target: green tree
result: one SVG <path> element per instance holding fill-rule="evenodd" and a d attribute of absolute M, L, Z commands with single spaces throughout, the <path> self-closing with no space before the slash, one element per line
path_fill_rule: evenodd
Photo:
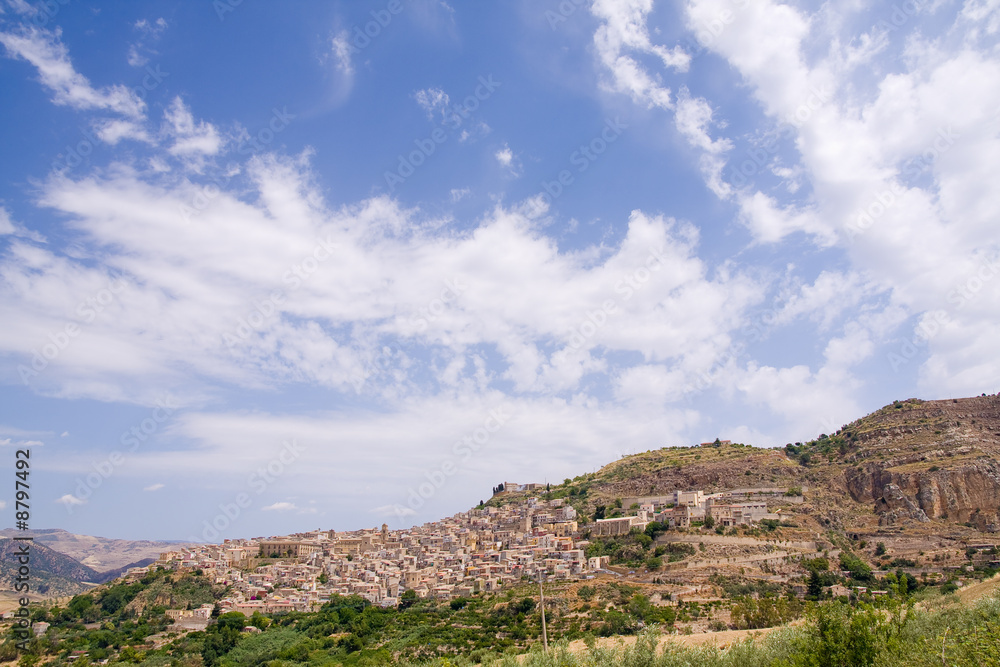
<path fill-rule="evenodd" d="M 418 599 L 416 592 L 411 589 L 403 592 L 403 593 L 400 597 L 400 601 L 398 607 L 401 611 L 407 609 L 415 604 Z"/>
<path fill-rule="evenodd" d="M 811 570 L 807 586 L 806 600 L 817 601 L 821 599 L 823 594 L 823 586 L 818 570 Z"/>
<path fill-rule="evenodd" d="M 895 623 L 890 619 L 906 616 L 899 613 L 888 615 L 867 605 L 860 605 L 856 608 L 840 603 L 819 605 L 814 621 L 808 628 L 805 643 L 793 658 L 794 667 L 871 667 L 879 663 L 882 656 L 891 655 L 899 650 L 900 643 L 899 638 L 904 619 Z"/>
<path fill-rule="evenodd" d="M 213 667 L 235 646 L 241 635 L 242 630 L 247 624 L 247 618 L 241 612 L 228 612 L 218 616 L 215 623 L 209 626 L 207 635 L 201 654 L 206 667 Z"/>

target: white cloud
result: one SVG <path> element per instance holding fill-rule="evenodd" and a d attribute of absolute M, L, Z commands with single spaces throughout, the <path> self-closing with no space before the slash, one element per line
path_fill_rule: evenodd
<path fill-rule="evenodd" d="M 950 319 L 944 333 L 928 341 L 926 366 L 922 371 L 922 386 L 931 392 L 978 393 L 989 383 L 992 329 L 1000 293 L 989 286 L 973 301 L 949 297 L 991 255 L 1000 251 L 993 224 L 1000 197 L 982 175 L 1000 169 L 1000 140 L 996 135 L 995 110 L 1000 104 L 1000 67 L 988 48 L 975 47 L 983 26 L 964 22 L 964 13 L 971 11 L 985 20 L 984 6 L 968 2 L 951 30 L 967 38 L 956 42 L 934 41 L 913 33 L 908 39 L 903 69 L 883 74 L 867 95 L 851 79 L 852 68 L 842 63 L 833 43 L 829 56 L 807 66 L 800 52 L 810 22 L 788 6 L 762 1 L 732 23 L 713 46 L 746 78 L 764 109 L 778 119 L 801 115 L 795 131 L 805 173 L 816 193 L 814 207 L 784 211 L 762 192 L 740 202 L 746 221 L 759 239 L 773 241 L 797 230 L 812 234 L 820 245 L 831 245 L 839 236 L 856 267 L 892 296 L 886 308 L 904 307 L 922 320 L 941 310 Z M 854 91 L 839 95 L 801 113 L 811 91 Z M 695 2 L 690 5 L 690 16 L 707 16 L 717 2 Z M 756 36 L 767 33 L 773 37 L 762 44 Z M 921 184 L 914 178 L 923 175 L 930 180 Z M 976 361 L 967 351 L 976 348 Z"/>
<path fill-rule="evenodd" d="M 154 492 L 165 488 L 165 484 L 161 483 L 156 483 L 149 486 L 143 488 L 143 491 L 150 492 Z"/>
<path fill-rule="evenodd" d="M 76 180 L 54 175 L 43 189 L 42 204 L 67 215 L 104 266 L 90 266 L 44 249 L 13 243 L 2 267 L 0 314 L 17 312 L 18 326 L 0 329 L 0 349 L 20 354 L 64 324 L 65 313 L 107 287 L 114 273 L 127 276 L 127 284 L 36 382 L 61 395 L 98 395 L 105 399 L 135 400 L 150 393 L 141 386 L 178 387 L 177 364 L 198 369 L 198 377 L 259 388 L 275 382 L 311 382 L 352 392 L 359 378 L 366 391 L 419 393 L 424 362 L 401 364 L 390 374 L 371 373 L 368 359 L 386 343 L 399 340 L 453 361 L 465 357 L 470 346 L 494 346 L 521 391 L 571 390 L 587 372 L 601 372 L 604 350 L 632 351 L 659 361 L 681 358 L 739 324 L 742 312 L 761 295 L 749 278 L 730 271 L 712 276 L 696 255 L 697 234 L 692 226 L 634 211 L 621 246 L 602 250 L 599 262 L 585 254 L 561 253 L 553 241 L 538 234 L 526 214 L 498 208 L 461 237 L 429 229 L 401 237 L 399 229 L 421 229 L 421 223 L 389 199 L 377 198 L 334 211 L 327 208 L 314 188 L 307 161 L 258 155 L 246 165 L 257 194 L 252 205 L 224 190 L 199 215 L 197 224 L 185 224 L 179 213 L 201 190 L 180 178 L 124 170 Z M 576 349 L 570 343 L 592 313 L 610 300 L 617 311 Z M 240 323 L 274 292 L 282 298 L 257 327 L 240 334 Z M 301 279 L 290 270 L 308 258 L 329 256 L 336 258 L 316 263 L 315 275 Z M 438 312 L 442 291 L 456 282 L 465 287 Z M 190 396 L 205 392 L 200 380 L 183 388 Z M 466 383 L 471 365 L 455 379 Z M 331 332 L 351 327 L 349 337 Z"/>
<path fill-rule="evenodd" d="M 331 54 L 334 60 L 335 66 L 342 74 L 349 77 L 354 74 L 354 67 L 351 58 L 353 47 L 350 41 L 350 34 L 345 30 L 335 35 L 331 42 Z"/>
<path fill-rule="evenodd" d="M 275 511 L 282 512 L 298 510 L 299 509 L 294 503 L 288 502 L 277 502 L 273 504 L 262 508 L 263 511 Z"/>
<path fill-rule="evenodd" d="M 180 97 L 176 97 L 164 113 L 166 134 L 174 139 L 174 144 L 168 149 L 171 154 L 184 157 L 213 156 L 219 153 L 223 143 L 216 128 L 211 124 L 201 120 L 196 123 L 191 112 Z"/>
<path fill-rule="evenodd" d="M 134 67 L 141 67 L 148 64 L 149 60 L 146 56 L 142 55 L 139 50 L 139 45 L 135 44 L 129 46 L 127 54 L 127 60 L 128 64 Z"/>
<path fill-rule="evenodd" d="M 185 450 L 186 462 L 172 450 L 140 452 L 130 461 L 130 471 L 188 475 L 193 470 L 212 471 L 214 482 L 244 482 L 248 474 L 280 455 L 283 440 L 294 439 L 303 453 L 284 467 L 269 489 L 278 494 L 306 494 L 324 499 L 325 504 L 359 503 L 382 508 L 382 516 L 406 518 L 417 514 L 431 519 L 434 504 L 478 500 L 496 480 L 565 476 L 564 472 L 604 464 L 611 453 L 688 443 L 682 433 L 699 419 L 694 410 L 656 409 L 637 419 L 632 408 L 579 395 L 566 399 L 527 396 L 516 398 L 494 389 L 477 390 L 471 381 L 437 395 L 417 396 L 393 402 L 391 410 L 339 410 L 313 415 L 188 412 L 178 420 L 178 431 L 195 445 Z M 426 504 L 411 502 L 410 493 L 445 469 Z M 297 503 L 288 500 L 277 502 L 272 511 L 299 511 Z M 523 460 L 533 461 L 530 473 L 524 471 Z M 397 512 L 396 505 L 412 509 L 415 513 Z"/>
<path fill-rule="evenodd" d="M 633 100 L 651 107 L 672 108 L 671 91 L 645 70 L 639 62 L 627 53 L 650 54 L 659 58 L 665 67 L 682 72 L 687 70 L 691 58 L 679 47 L 669 50 L 662 46 L 652 44 L 645 23 L 653 7 L 653 0 L 594 0 L 590 10 L 602 23 L 594 35 L 594 42 L 599 60 L 612 76 L 611 89 L 630 95 Z"/>
<path fill-rule="evenodd" d="M 462 130 L 462 131 L 459 135 L 459 142 L 463 143 L 470 140 L 475 140 L 487 136 L 492 132 L 492 128 L 486 123 L 482 121 L 478 121 Z"/>
<path fill-rule="evenodd" d="M 55 500 L 55 502 L 63 504 L 68 507 L 76 506 L 86 504 L 86 500 L 82 500 L 71 494 L 67 494 Z"/>
<path fill-rule="evenodd" d="M 415 516 L 418 513 L 414 510 L 401 504 L 394 504 L 392 505 L 384 505 L 373 508 L 369 511 L 382 517 L 393 517 L 402 518 Z"/>
<path fill-rule="evenodd" d="M 471 190 L 468 188 L 455 189 L 453 188 L 450 192 L 451 203 L 456 203 L 467 197 L 471 194 Z"/>
<path fill-rule="evenodd" d="M 38 12 L 38 9 L 29 4 L 26 0 L 7 0 L 7 4 L 17 13 L 23 15 L 32 15 Z M 0 12 L 2 12 L 1 8 Z"/>
<path fill-rule="evenodd" d="M 6 501 L 4 501 L 0 500 L 0 510 L 1 510 L 5 509 L 7 505 Z"/>
<path fill-rule="evenodd" d="M 678 130 L 688 141 L 693 146 L 701 151 L 700 166 L 709 187 L 719 198 L 726 198 L 732 194 L 732 188 L 722 180 L 722 172 L 726 162 L 724 155 L 732 149 L 732 142 L 724 138 L 712 139 L 707 131 L 713 123 L 713 110 L 705 98 L 693 98 L 685 86 L 680 92 L 675 115 L 675 123 Z"/>
<path fill-rule="evenodd" d="M 820 330 L 824 330 L 831 326 L 844 312 L 855 308 L 867 297 L 878 291 L 876 286 L 867 283 L 861 275 L 855 272 L 822 271 L 812 284 L 802 285 L 797 293 L 790 295 L 774 318 L 771 324 L 779 326 L 791 323 L 795 318 L 805 315 L 818 322 Z"/>
<path fill-rule="evenodd" d="M 505 143 L 503 147 L 498 150 L 493 154 L 500 166 L 516 177 L 520 172 L 519 162 L 510 147 Z"/>
<path fill-rule="evenodd" d="M 438 88 L 429 88 L 416 91 L 414 98 L 419 106 L 424 110 L 428 118 L 432 120 L 439 113 L 444 117 L 445 113 L 448 109 L 450 103 L 450 99 L 447 93 Z"/>
<path fill-rule="evenodd" d="M 100 139 L 106 143 L 111 145 L 115 145 L 123 139 L 132 139 L 142 141 L 148 143 L 152 142 L 145 128 L 140 124 L 130 120 L 122 119 L 105 119 L 105 120 L 97 122 L 94 129 Z"/>
<path fill-rule="evenodd" d="M 88 79 L 74 69 L 66 48 L 61 42 L 59 29 L 54 32 L 32 27 L 22 27 L 18 32 L 0 32 L 0 41 L 11 56 L 25 60 L 37 68 L 42 84 L 54 93 L 53 102 L 58 105 L 65 105 L 82 110 L 98 109 L 114 111 L 132 119 L 144 118 L 145 103 L 125 86 L 117 85 L 94 89 Z"/>
<path fill-rule="evenodd" d="M 495 157 L 500 164 L 505 167 L 510 167 L 513 159 L 513 154 L 509 147 L 505 144 L 503 148 L 499 150 L 495 153 Z"/>
<path fill-rule="evenodd" d="M 156 53 L 148 45 L 149 41 L 156 42 L 168 26 L 168 22 L 162 17 L 152 21 L 145 19 L 140 19 L 133 24 L 133 29 L 141 35 L 140 40 L 130 45 L 127 54 L 127 61 L 130 66 L 137 67 L 145 66 L 149 62 L 148 53 Z"/>
<path fill-rule="evenodd" d="M 47 243 L 46 238 L 37 232 L 25 228 L 15 222 L 12 218 L 10 213 L 4 206 L 0 205 L 0 237 L 11 235 L 17 237 L 29 239 L 39 244 L 43 244 Z"/>
<path fill-rule="evenodd" d="M 8 211 L 4 207 L 0 206 L 0 235 L 7 235 L 14 234 L 17 230 L 17 228 L 13 222 Z"/>
<path fill-rule="evenodd" d="M 161 17 L 152 22 L 145 19 L 137 20 L 133 27 L 137 31 L 145 35 L 150 35 L 156 37 L 162 34 L 162 33 L 168 26 L 168 22 L 163 18 Z"/>

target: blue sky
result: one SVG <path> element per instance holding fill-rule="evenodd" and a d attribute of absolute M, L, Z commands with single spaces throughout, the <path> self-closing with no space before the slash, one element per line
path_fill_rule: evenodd
<path fill-rule="evenodd" d="M 0 452 L 32 447 L 32 525 L 118 537 L 215 540 L 318 528 L 403 527 L 467 509 L 502 481 L 560 481 L 632 452 L 723 437 L 765 447 L 815 437 L 900 397 L 940 398 L 994 392 L 1000 364 L 1000 240 L 995 175 L 1000 169 L 1000 5 L 990 0 L 913 0 L 895 5 L 724 0 L 528 0 L 500 4 L 423 0 L 323 3 L 204 2 L 96 3 L 4 1 L 0 18 L 0 311 Z"/>

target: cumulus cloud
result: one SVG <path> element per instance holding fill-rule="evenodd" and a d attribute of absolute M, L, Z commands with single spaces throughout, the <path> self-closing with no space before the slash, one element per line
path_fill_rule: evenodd
<path fill-rule="evenodd" d="M 646 48 L 652 1 L 593 4 L 592 12 L 603 22 L 594 34 L 601 70 L 611 76 L 611 89 L 630 96 L 637 104 L 673 112 L 675 127 L 694 149 L 707 187 L 723 202 L 729 202 L 756 242 L 776 246 L 803 234 L 817 249 L 837 249 L 852 268 L 846 272 L 826 272 L 787 301 L 771 326 L 785 327 L 803 314 L 828 334 L 843 326 L 843 336 L 827 339 L 824 362 L 814 371 L 803 365 L 781 368 L 743 363 L 743 386 L 772 397 L 767 404 L 780 413 L 784 401 L 822 400 L 822 378 L 840 378 L 849 386 L 858 386 L 847 368 L 871 359 L 879 346 L 919 342 L 922 386 L 934 393 L 979 393 L 995 370 L 994 318 L 986 314 L 1000 305 L 1000 281 L 981 281 L 973 297 L 966 286 L 1000 251 L 1000 243 L 985 222 L 999 206 L 996 192 L 981 176 L 998 168 L 994 111 L 1000 102 L 1000 68 L 985 40 L 997 13 L 982 3 L 966 3 L 949 29 L 956 40 L 878 29 L 887 21 L 880 8 L 865 12 L 873 28 L 857 35 L 848 32 L 865 19 L 847 21 L 850 10 L 825 8 L 822 21 L 802 7 L 768 1 L 736 6 L 726 0 L 690 0 L 684 7 L 686 24 L 707 51 L 725 59 L 743 81 L 752 100 L 774 125 L 764 136 L 719 136 L 727 121 L 708 97 L 696 97 L 680 86 L 676 99 L 661 79 L 669 70 L 682 71 L 681 60 L 662 59 L 662 71 L 628 56 L 629 48 L 642 53 Z M 631 386 L 656 387 L 654 378 L 667 376 L 669 370 L 651 368 L 622 374 L 618 391 L 626 397 Z M 928 338 L 918 330 L 893 342 L 892 333 L 908 316 L 936 332 Z M 872 65 L 877 59 L 894 53 L 905 54 L 900 70 Z M 915 26 L 939 10 L 931 5 L 910 19 Z M 835 400 L 837 415 L 848 412 L 854 404 L 844 396 Z M 764 174 L 784 182 L 785 197 L 775 190 Z M 855 318 L 845 323 L 839 319 L 854 311 Z M 960 109 L 946 101 L 963 100 Z"/>
<path fill-rule="evenodd" d="M 504 168 L 509 173 L 515 176 L 519 175 L 520 171 L 519 161 L 515 158 L 517 157 L 506 142 L 503 147 L 494 152 L 494 156 L 500 166 Z"/>
<path fill-rule="evenodd" d="M 651 107 L 672 108 L 671 90 L 658 81 L 656 75 L 650 74 L 632 54 L 650 54 L 659 58 L 665 67 L 678 71 L 687 71 L 691 58 L 679 47 L 669 49 L 651 42 L 646 25 L 646 19 L 653 8 L 653 0 L 595 0 L 589 10 L 602 22 L 594 37 L 596 51 L 601 63 L 611 75 L 610 89 L 627 94 L 635 101 Z"/>

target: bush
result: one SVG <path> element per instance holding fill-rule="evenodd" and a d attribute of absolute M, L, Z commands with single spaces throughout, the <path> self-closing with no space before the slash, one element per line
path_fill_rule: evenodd
<path fill-rule="evenodd" d="M 735 627 L 743 629 L 754 629 L 771 627 L 783 624 L 799 616 L 803 610 L 800 602 L 781 598 L 764 598 L 757 600 L 750 598 L 742 598 L 731 607 L 731 616 Z"/>
<path fill-rule="evenodd" d="M 851 578 L 857 581 L 868 583 L 872 581 L 872 570 L 868 565 L 852 554 L 846 551 L 842 551 L 839 557 L 841 569 L 849 571 Z"/>
<path fill-rule="evenodd" d="M 762 519 L 760 522 L 761 525 L 769 531 L 773 531 L 777 529 L 780 525 L 780 521 L 776 519 Z"/>

